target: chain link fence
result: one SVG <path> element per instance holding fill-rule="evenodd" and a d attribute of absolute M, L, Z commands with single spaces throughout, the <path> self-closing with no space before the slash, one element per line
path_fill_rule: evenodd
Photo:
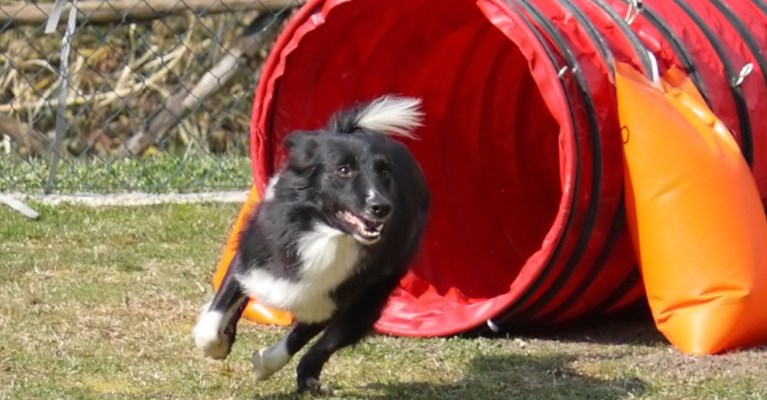
<path fill-rule="evenodd" d="M 0 192 L 46 193 L 147 191 L 152 192 L 193 192 L 248 188 L 251 182 L 248 154 L 248 136 L 253 92 L 265 56 L 286 19 L 299 4 L 299 0 L 68 0 L 29 2 L 0 0 Z"/>

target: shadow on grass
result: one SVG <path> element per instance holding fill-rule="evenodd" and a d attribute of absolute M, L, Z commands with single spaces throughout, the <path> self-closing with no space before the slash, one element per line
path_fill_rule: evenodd
<path fill-rule="evenodd" d="M 572 368 L 571 364 L 576 358 L 572 356 L 552 355 L 512 355 L 480 356 L 472 359 L 464 378 L 458 381 L 448 383 L 440 382 L 440 370 L 434 370 L 435 381 L 391 383 L 374 383 L 346 390 L 333 392 L 332 398 L 388 400 L 465 399 L 478 400 L 501 399 L 550 400 L 596 399 L 607 400 L 640 396 L 645 390 L 647 385 L 641 380 L 633 377 L 616 379 L 600 379 L 583 375 Z M 260 397 L 256 396 L 253 400 L 279 400 L 308 399 L 312 396 L 299 396 L 294 393 L 284 393 Z"/>
<path fill-rule="evenodd" d="M 602 379 L 582 375 L 570 366 L 575 357 L 554 355 L 541 356 L 521 355 L 506 355 L 502 356 L 478 357 L 472 360 L 471 366 L 462 380 L 452 383 L 413 382 L 398 384 L 374 384 L 367 387 L 384 393 L 365 397 L 372 399 L 471 399 L 477 400 L 492 399 L 507 399 L 546 400 L 598 399 L 605 400 L 626 398 L 639 395 L 645 391 L 646 384 L 638 378 Z M 435 376 L 440 373 L 435 370 Z"/>
<path fill-rule="evenodd" d="M 354 387 L 341 391 L 334 391 L 332 398 L 388 400 L 464 399 L 477 400 L 502 399 L 547 400 L 597 399 L 602 400 L 622 399 L 638 397 L 647 390 L 648 384 L 637 377 L 625 376 L 613 379 L 602 379 L 580 373 L 572 365 L 580 358 L 576 355 L 558 353 L 554 354 L 508 354 L 487 356 L 483 355 L 472 358 L 463 378 L 459 381 L 446 383 L 441 382 L 440 372 L 435 366 L 434 381 L 376 383 Z M 621 344 L 652 346 L 669 344 L 655 327 L 647 307 L 637 307 L 617 315 L 602 319 L 581 321 L 565 326 L 513 333 L 509 337 L 529 337 L 573 343 Z M 262 397 L 255 397 L 254 400 L 276 400 L 311 399 L 311 396 L 301 396 L 290 392 Z M 612 351 L 606 358 L 611 359 L 617 355 Z M 508 335 L 496 335 L 500 341 Z M 332 377 L 329 383 L 333 387 Z"/>
<path fill-rule="evenodd" d="M 496 337 L 527 337 L 541 339 L 554 340 L 571 343 L 623 344 L 634 345 L 651 346 L 668 345 L 667 341 L 655 326 L 649 309 L 644 304 L 635 306 L 616 315 L 599 318 L 582 319 L 575 322 L 553 328 L 547 327 L 538 329 L 534 328 L 502 335 L 496 335 Z"/>

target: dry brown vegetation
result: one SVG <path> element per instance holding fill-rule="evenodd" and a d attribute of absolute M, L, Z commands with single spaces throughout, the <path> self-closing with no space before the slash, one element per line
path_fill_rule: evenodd
<path fill-rule="evenodd" d="M 212 15 L 185 14 L 148 21 L 102 25 L 86 24 L 78 26 L 72 42 L 69 89 L 66 101 L 66 116 L 70 124 L 62 148 L 68 156 L 90 155 L 104 157 L 119 153 L 126 142 L 143 134 L 150 137 L 121 155 L 159 151 L 245 154 L 252 96 L 260 66 L 282 21 L 266 11 L 267 30 L 259 30 L 259 41 L 243 43 L 245 29 L 259 16 L 256 11 Z M 58 33 L 43 35 L 43 26 L 0 26 L 0 132 L 12 137 L 14 150 L 22 156 L 44 156 L 53 136 L 61 79 L 59 74 L 61 41 L 65 23 L 61 23 Z M 250 46 L 236 60 L 239 67 L 230 80 L 220 76 L 220 87 L 213 87 L 202 102 L 189 101 L 189 92 L 205 73 L 224 57 L 244 45 Z M 179 106 L 184 100 L 188 109 Z"/>

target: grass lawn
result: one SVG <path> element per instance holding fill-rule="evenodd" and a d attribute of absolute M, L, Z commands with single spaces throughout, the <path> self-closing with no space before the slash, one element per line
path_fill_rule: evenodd
<path fill-rule="evenodd" d="M 193 192 L 218 190 L 246 189 L 251 185 L 250 158 L 242 156 L 219 156 L 205 155 L 175 156 L 161 153 L 153 157 L 118 159 L 62 159 L 59 165 L 54 193 L 68 193 L 91 192 L 110 193 L 126 191 L 136 191 L 166 193 L 171 192 Z M 22 160 L 12 157 L 0 157 L 0 192 L 13 192 L 38 193 L 43 191 L 50 167 L 47 161 L 39 159 Z"/>
<path fill-rule="evenodd" d="M 238 209 L 237 205 L 166 205 L 148 207 L 91 209 L 71 206 L 37 207 L 44 215 L 40 221 L 30 221 L 1 206 L 0 210 L 0 399 L 293 399 L 295 361 L 268 381 L 257 384 L 251 378 L 249 359 L 254 350 L 277 339 L 283 330 L 243 323 L 230 359 L 222 362 L 204 359 L 191 342 L 190 331 L 199 307 L 211 294 L 208 278 Z M 558 331 L 545 336 L 490 339 L 409 339 L 375 336 L 352 349 L 341 351 L 332 358 L 322 376 L 333 391 L 332 399 L 541 399 L 767 399 L 767 353 L 764 348 L 715 357 L 687 357 L 672 349 L 646 320 L 624 320 Z"/>

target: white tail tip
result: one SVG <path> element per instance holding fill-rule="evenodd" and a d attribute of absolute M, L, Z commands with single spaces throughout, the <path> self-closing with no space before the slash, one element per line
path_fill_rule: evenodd
<path fill-rule="evenodd" d="M 415 139 L 413 132 L 414 129 L 422 125 L 424 114 L 421 108 L 421 99 L 409 97 L 387 96 L 383 96 L 373 101 L 360 111 L 355 121 L 356 125 L 367 130 L 382 132 L 387 134 Z"/>

